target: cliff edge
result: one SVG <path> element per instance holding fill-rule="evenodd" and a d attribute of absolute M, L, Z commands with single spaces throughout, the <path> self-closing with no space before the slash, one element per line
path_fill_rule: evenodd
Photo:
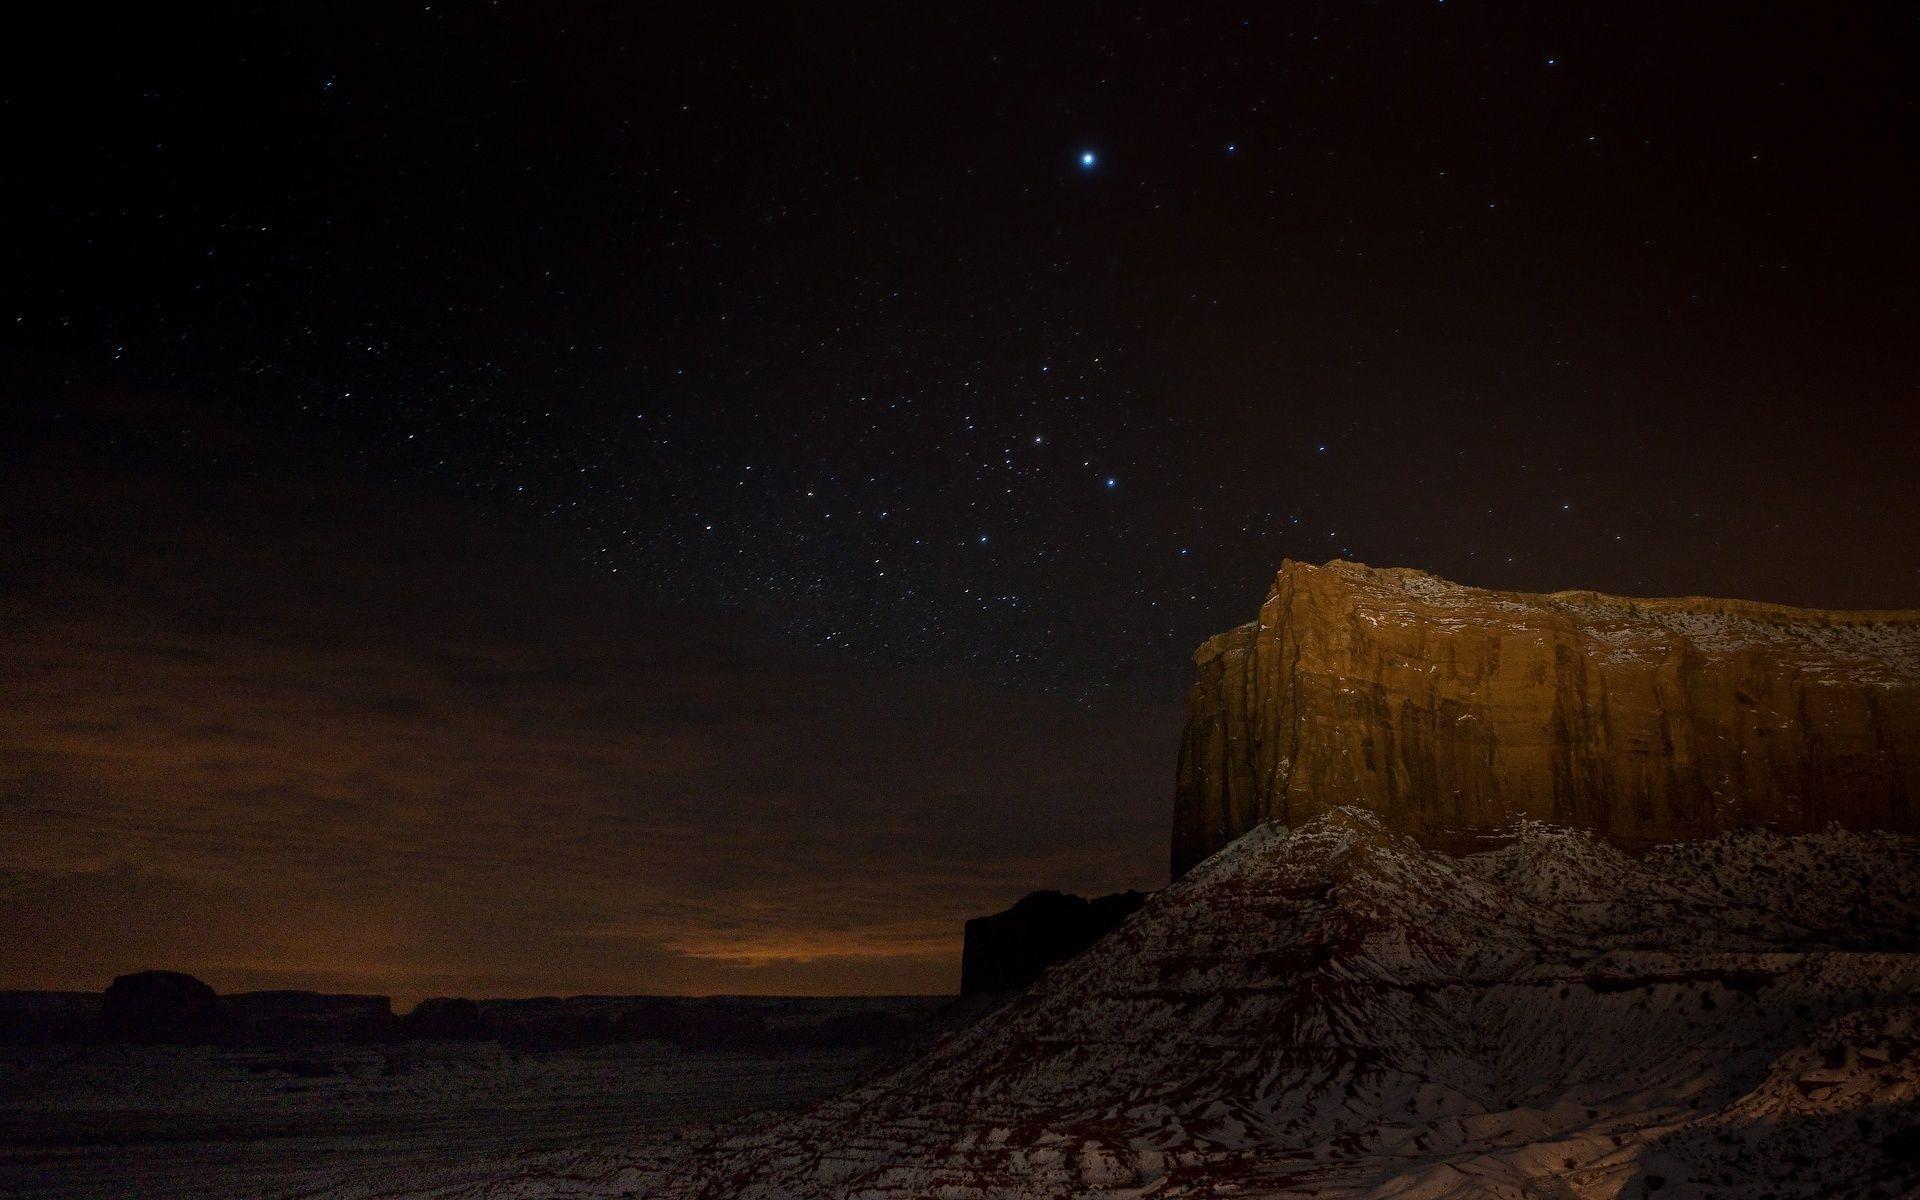
<path fill-rule="evenodd" d="M 1338 805 L 1360 805 L 1431 845 L 1460 849 L 1521 817 L 1588 829 L 1630 849 L 1758 825 L 1799 833 L 1831 824 L 1920 833 L 1920 610 L 1839 612 L 1707 598 L 1629 599 L 1585 591 L 1533 594 L 1470 589 L 1415 570 L 1374 568 L 1337 560 L 1322 566 L 1284 562 L 1256 621 L 1212 638 L 1199 649 L 1178 770 L 1171 864 L 1175 877 L 1265 820 L 1294 825 Z"/>

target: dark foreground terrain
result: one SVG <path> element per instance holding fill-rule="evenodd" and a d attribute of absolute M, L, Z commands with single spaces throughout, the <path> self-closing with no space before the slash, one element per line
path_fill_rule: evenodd
<path fill-rule="evenodd" d="M 502 1158 L 591 1151 L 618 1155 L 623 1163 L 652 1163 L 714 1122 L 792 1106 L 842 1089 L 907 1049 L 895 1036 L 899 1026 L 924 1024 L 946 998 L 760 1002 L 775 1015 L 775 1036 L 691 1044 L 659 1039 L 566 1045 L 521 1033 L 501 1039 L 390 1040 L 322 1045 L 146 1045 L 93 1042 L 0 1045 L 0 1197 L 365 1197 L 417 1186 L 453 1186 L 469 1178 L 501 1186 Z M 865 1044 L 850 1034 L 818 1036 L 851 1025 L 881 1032 Z"/>

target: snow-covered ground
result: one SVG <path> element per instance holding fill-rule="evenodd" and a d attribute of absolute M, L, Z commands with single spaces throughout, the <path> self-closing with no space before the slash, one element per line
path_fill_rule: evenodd
<path fill-rule="evenodd" d="M 1356 810 L 1339 810 L 1292 831 L 1263 826 L 1211 858 L 1087 953 L 1054 969 L 1024 997 L 942 1042 L 923 1058 L 796 1115 L 735 1125 L 708 1146 L 694 1138 L 663 1158 L 519 1163 L 508 1173 L 436 1194 L 448 1196 L 911 1197 L 1363 1196 L 1368 1197 L 1904 1196 L 1920 1181 L 1920 853 L 1911 839 L 1838 832 L 1795 838 L 1748 832 L 1629 857 L 1582 833 L 1533 825 L 1499 848 L 1458 858 L 1426 850 Z"/>
<path fill-rule="evenodd" d="M 823 1056 L 749 1059 L 630 1047 L 518 1058 L 491 1046 L 441 1049 L 396 1066 L 369 1049 L 351 1072 L 330 1076 L 222 1063 L 139 1064 L 138 1055 L 213 1051 L 89 1051 L 86 1062 L 10 1067 L 6 1096 L 39 1078 L 64 1081 L 25 1107 L 9 1099 L 0 1193 L 24 1195 L 36 1169 L 76 1194 L 498 1199 L 507 1197 L 816 1198 L 1260 1197 L 1495 1198 L 1906 1196 L 1920 1191 L 1920 843 L 1887 835 L 1833 832 L 1794 838 L 1750 831 L 1630 857 L 1583 833 L 1531 824 L 1477 855 L 1428 851 L 1359 810 L 1339 809 L 1293 830 L 1263 825 L 1199 866 L 1086 953 L 1056 967 L 1022 997 L 949 1035 L 908 1064 L 859 1079 L 861 1063 Z M 21 1146 L 28 1107 L 45 1123 L 34 1147 Z M 87 1134 L 70 1151 L 60 1130 Z M 123 1147 L 98 1133 L 123 1128 Z"/>

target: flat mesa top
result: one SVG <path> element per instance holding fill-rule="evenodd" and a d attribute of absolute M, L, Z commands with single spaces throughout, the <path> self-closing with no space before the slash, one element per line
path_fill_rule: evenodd
<path fill-rule="evenodd" d="M 1710 659 L 1754 652 L 1790 660 L 1803 670 L 1818 673 L 1828 669 L 1857 683 L 1900 687 L 1920 685 L 1920 609 L 1843 611 L 1802 608 L 1744 600 L 1701 597 L 1653 598 L 1619 597 L 1589 590 L 1531 593 L 1472 588 L 1411 568 L 1379 568 L 1335 558 L 1322 566 L 1286 560 L 1277 575 L 1270 596 L 1281 594 L 1291 582 L 1312 587 L 1336 582 L 1352 599 L 1355 618 L 1369 625 L 1420 624 L 1443 634 L 1478 628 L 1500 633 L 1552 632 L 1574 638 L 1586 652 L 1603 659 L 1645 662 L 1688 649 Z"/>

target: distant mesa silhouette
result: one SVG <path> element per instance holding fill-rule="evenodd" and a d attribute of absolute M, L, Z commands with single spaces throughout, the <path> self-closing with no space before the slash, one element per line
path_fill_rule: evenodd
<path fill-rule="evenodd" d="M 98 991 L 50 991 L 0 990 L 0 1044 L 78 1044 L 95 1040 L 103 994 Z"/>
<path fill-rule="evenodd" d="M 100 1030 L 107 1040 L 149 1044 L 193 1044 L 216 1041 L 222 1029 L 221 1003 L 213 988 L 193 976 L 176 971 L 150 970 L 116 977 L 104 992 L 100 1014 Z"/>
<path fill-rule="evenodd" d="M 384 1040 L 394 1033 L 395 1019 L 390 998 L 384 995 L 334 994 L 295 990 L 269 990 L 226 995 L 220 1001 L 228 1037 L 250 1044 L 308 1045 L 327 1043 L 360 1043 Z"/>
<path fill-rule="evenodd" d="M 495 1041 L 516 1050 L 538 1052 L 654 1040 L 699 1050 L 752 1051 L 804 1048 L 869 1048 L 892 1052 L 936 1034 L 957 1020 L 947 997 L 672 997 L 648 995 L 592 995 L 514 999 L 430 998 L 398 1017 L 388 996 L 275 990 L 219 995 L 203 981 L 179 971 L 149 970 L 118 977 L 105 991 L 0 991 L 0 1045 L 82 1045 L 100 1042 L 163 1045 L 294 1048 L 422 1042 Z"/>
<path fill-rule="evenodd" d="M 1050 967 L 1085 950 L 1140 908 L 1147 896 L 1139 891 L 1126 891 L 1089 899 L 1053 890 L 1031 892 L 1005 911 L 966 922 L 963 947 L 962 996 L 1014 992 L 1031 985 Z"/>
<path fill-rule="evenodd" d="M 401 1022 L 403 1036 L 425 1040 L 484 1040 L 491 1035 L 477 1002 L 471 999 L 455 997 L 422 999 Z"/>

